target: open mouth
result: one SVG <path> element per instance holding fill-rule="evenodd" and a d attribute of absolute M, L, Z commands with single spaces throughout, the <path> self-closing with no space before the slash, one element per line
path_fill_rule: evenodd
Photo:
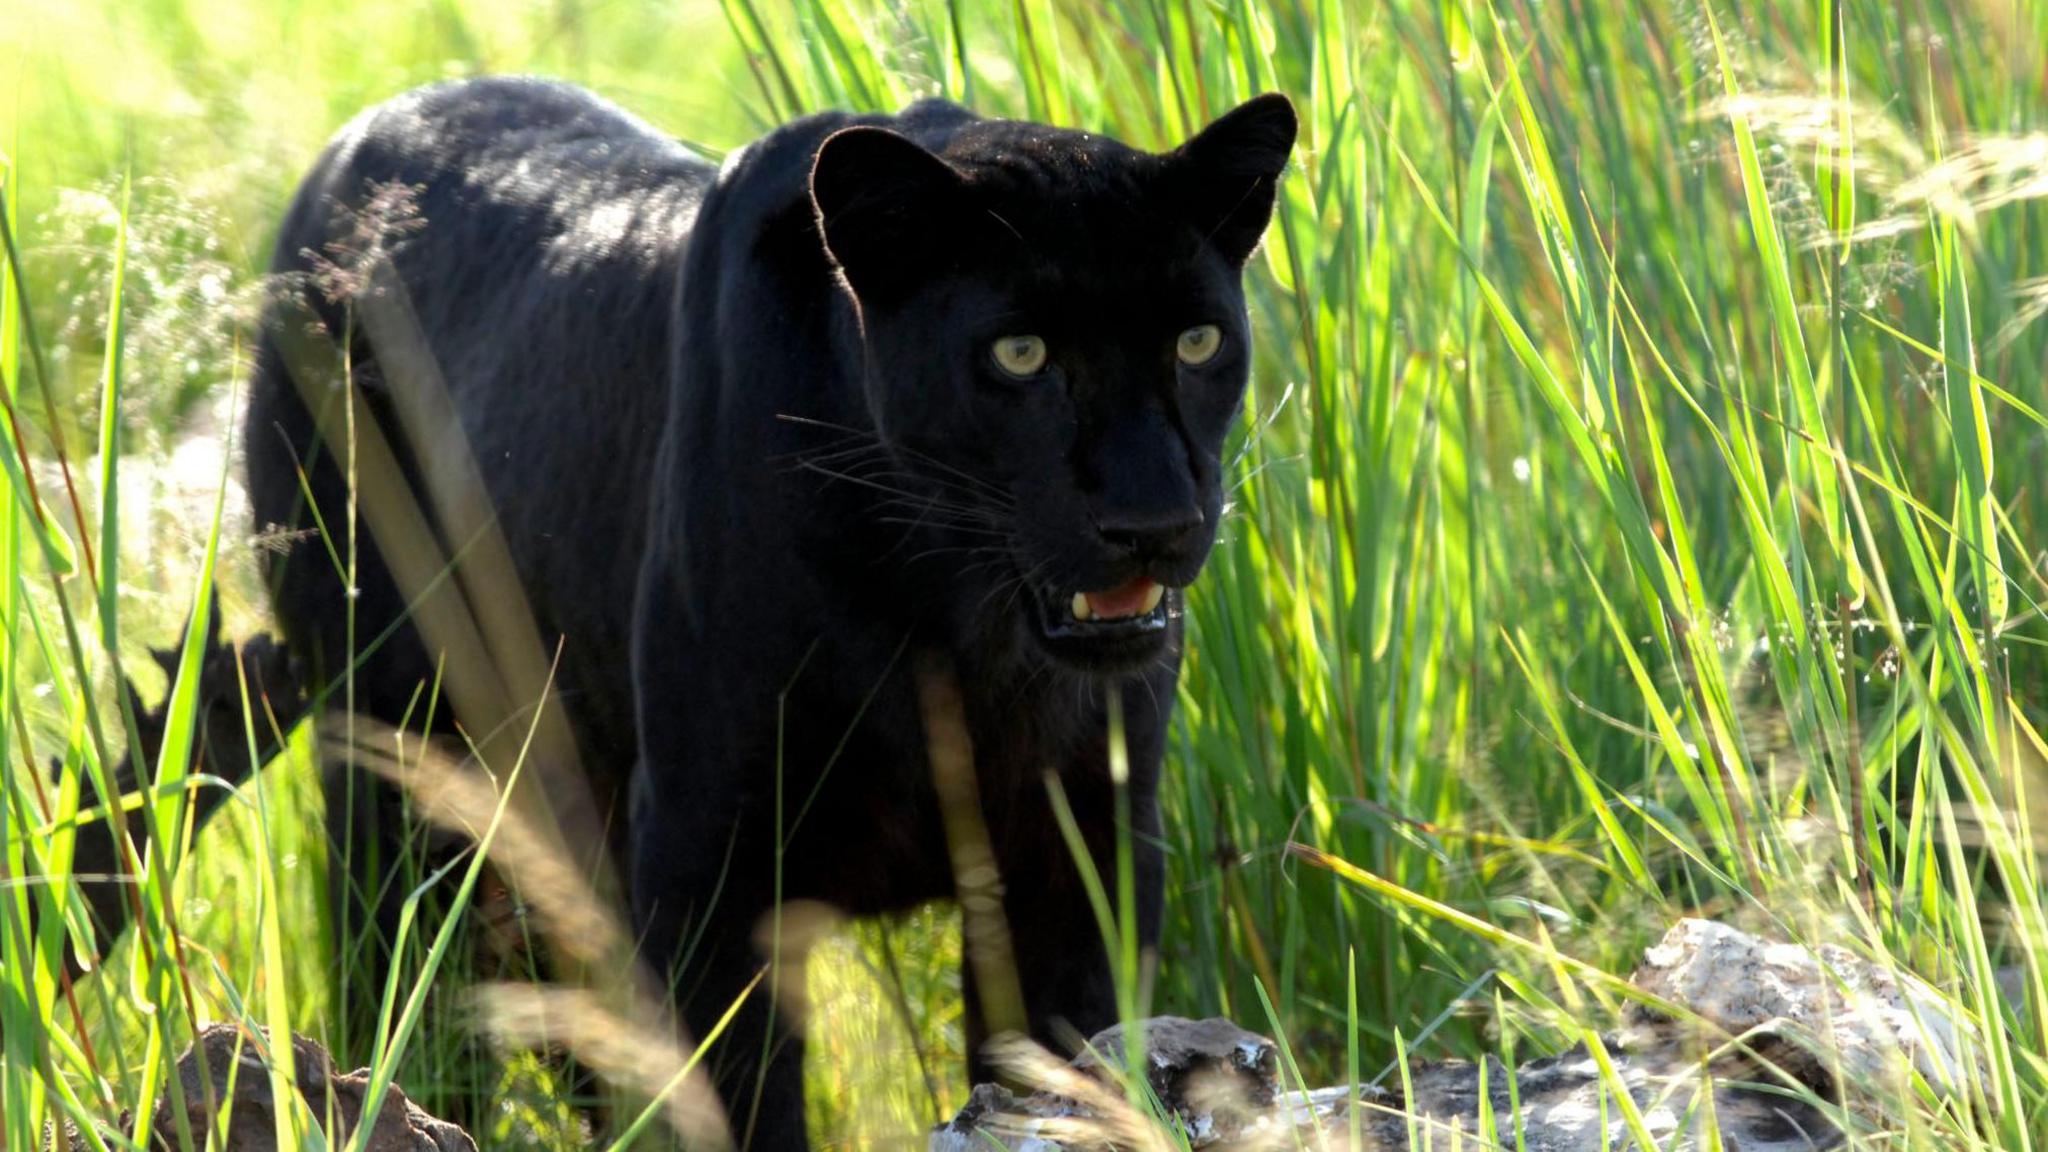
<path fill-rule="evenodd" d="M 1073 591 L 1068 593 L 1042 592 L 1040 597 L 1041 621 L 1046 636 L 1052 640 L 1109 641 L 1143 638 L 1166 631 L 1173 600 L 1164 586 L 1148 578 L 1138 577 L 1110 589 Z"/>

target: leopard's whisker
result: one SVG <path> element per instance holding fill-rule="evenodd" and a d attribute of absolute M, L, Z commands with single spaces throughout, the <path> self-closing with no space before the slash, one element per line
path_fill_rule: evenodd
<path fill-rule="evenodd" d="M 989 481 L 916 449 L 899 445 L 893 446 L 885 444 L 877 432 L 814 419 L 782 414 L 778 418 L 788 422 L 845 433 L 849 438 L 867 438 L 872 440 L 875 448 L 883 452 L 899 452 L 968 483 L 990 497 L 1006 502 L 1013 502 L 1008 492 Z"/>
<path fill-rule="evenodd" d="M 921 508 L 943 509 L 984 523 L 1000 523 L 997 512 L 988 509 L 955 503 L 935 493 L 918 493 L 903 489 L 866 476 L 826 467 L 810 460 L 800 461 L 798 466 L 814 473 L 882 493 Z"/>

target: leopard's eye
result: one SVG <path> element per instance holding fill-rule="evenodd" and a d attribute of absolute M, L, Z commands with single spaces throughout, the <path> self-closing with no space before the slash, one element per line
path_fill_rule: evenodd
<path fill-rule="evenodd" d="M 1221 347 L 1222 335 L 1219 326 L 1208 324 L 1187 329 L 1178 336 L 1175 353 L 1180 361 L 1191 366 L 1204 364 L 1213 358 Z"/>
<path fill-rule="evenodd" d="M 998 338 L 991 347 L 992 355 L 998 367 L 1008 375 L 1021 378 L 1033 376 L 1042 370 L 1047 360 L 1047 350 L 1044 340 L 1034 335 L 1011 335 Z"/>

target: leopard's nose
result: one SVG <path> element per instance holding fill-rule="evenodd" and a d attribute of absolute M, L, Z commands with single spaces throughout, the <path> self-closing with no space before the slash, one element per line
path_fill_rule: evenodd
<path fill-rule="evenodd" d="M 1098 531 L 1106 543 L 1129 556 L 1142 561 L 1172 559 L 1182 554 L 1199 534 L 1206 522 L 1201 508 L 1195 504 L 1175 502 L 1148 506 L 1131 506 L 1105 511 L 1097 520 Z"/>

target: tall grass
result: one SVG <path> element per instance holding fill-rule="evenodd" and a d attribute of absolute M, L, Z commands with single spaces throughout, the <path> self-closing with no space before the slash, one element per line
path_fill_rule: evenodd
<path fill-rule="evenodd" d="M 235 376 L 233 329 L 290 184 L 330 129 L 369 101 L 446 73 L 536 70 L 587 82 L 713 154 L 815 107 L 891 108 L 930 93 L 1164 147 L 1254 91 L 1293 95 L 1305 130 L 1251 288 L 1260 348 L 1226 534 L 1190 602 L 1192 639 L 1168 775 L 1169 913 L 1150 1006 L 1283 1032 L 1309 1081 L 1371 1076 L 1395 1056 L 1554 1051 L 1613 1018 L 1615 991 L 1588 973 L 1624 971 L 1674 915 L 1711 914 L 1790 939 L 1839 941 L 1928 978 L 1973 1027 L 1983 1072 L 1955 1102 L 1936 1084 L 1889 1096 L 1869 1146 L 2031 1148 L 2048 1117 L 2048 926 L 2032 830 L 2043 780 L 2048 297 L 2048 8 L 2037 3 L 1339 2 L 723 0 L 717 5 L 370 3 L 331 10 L 265 0 L 15 3 L 0 29 L 0 183 L 20 258 L 0 285 L 0 370 L 9 402 L 0 539 L 5 898 L 0 920 L 0 1097 L 8 1147 L 30 1148 L 44 1120 L 144 1114 L 169 1059 L 201 1018 L 326 1028 L 322 868 L 307 739 L 203 837 L 181 835 L 177 775 L 126 815 L 154 829 L 134 936 L 99 974 L 67 987 L 59 957 L 87 939 L 65 871 L 79 784 L 125 744 L 112 667 L 178 636 L 217 553 L 231 622 L 262 627 L 239 520 L 193 533 L 128 479 L 154 473 Z M 953 932 L 938 911 L 855 930 L 815 972 L 813 1130 L 858 1147 L 929 1122 L 961 1099 Z M 546 1114 L 559 1087 L 533 1064 L 480 1072 L 428 1029 L 386 1062 L 414 1096 L 469 1092 L 511 1117 Z M 504 1148 L 568 1138 L 537 1120 L 479 1133 Z M 1996 969 L 2015 968 L 2013 1002 L 1995 993 Z"/>

